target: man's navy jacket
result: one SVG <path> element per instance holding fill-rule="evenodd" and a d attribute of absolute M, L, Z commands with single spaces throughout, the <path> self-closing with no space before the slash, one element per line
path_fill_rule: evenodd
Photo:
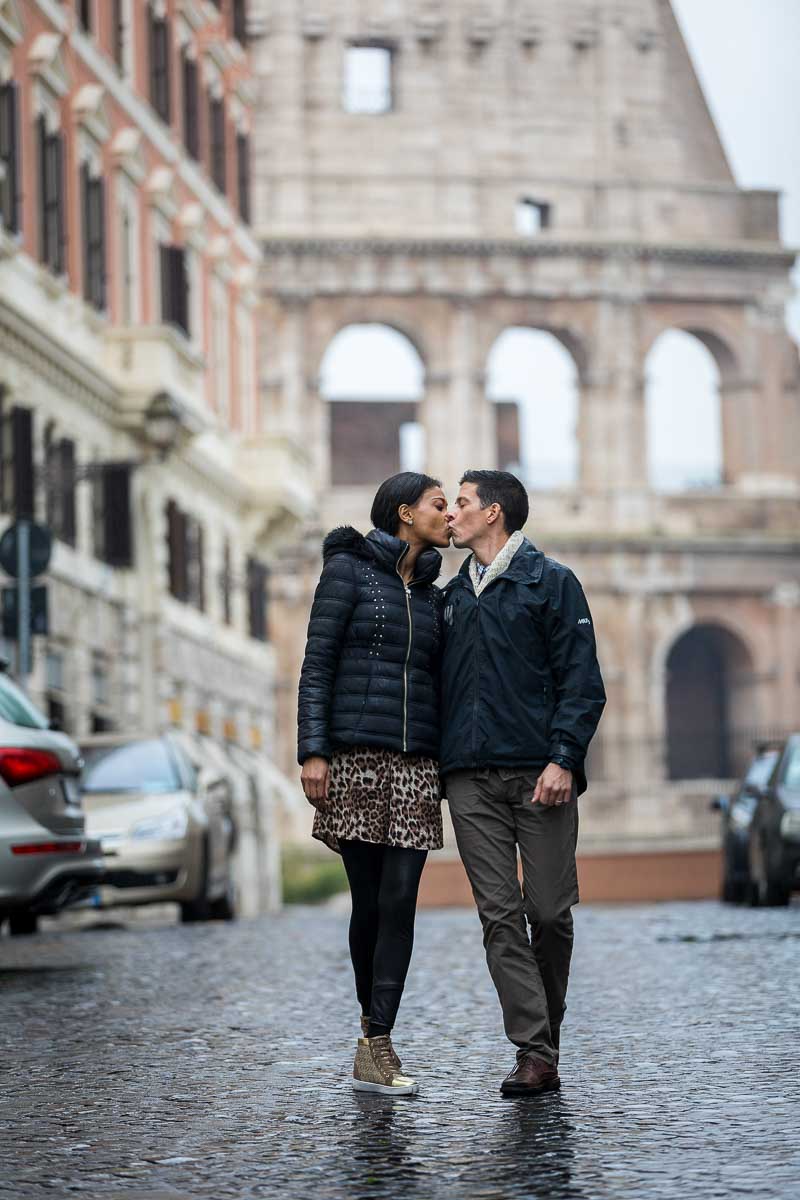
<path fill-rule="evenodd" d="M 442 737 L 439 766 L 443 775 L 460 768 L 540 768 L 554 759 L 574 772 L 580 793 L 585 789 L 584 759 L 607 699 L 597 659 L 593 623 L 581 585 L 569 568 L 547 557 L 526 538 L 506 569 L 476 597 L 469 574 L 469 558 L 444 589 L 444 644 L 442 670 Z"/>

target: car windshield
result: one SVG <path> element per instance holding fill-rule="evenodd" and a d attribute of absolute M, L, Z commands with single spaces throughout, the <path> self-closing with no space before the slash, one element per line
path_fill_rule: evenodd
<path fill-rule="evenodd" d="M 24 694 L 18 686 L 5 676 L 0 675 L 0 718 L 16 725 L 36 729 L 48 729 L 49 725 L 47 720 Z"/>
<path fill-rule="evenodd" d="M 749 767 L 746 778 L 746 783 L 758 788 L 765 788 L 779 755 L 778 750 L 770 750 L 757 757 Z"/>
<path fill-rule="evenodd" d="M 90 793 L 125 792 L 165 793 L 179 790 L 181 786 L 176 767 L 165 743 L 159 739 L 151 739 L 121 745 L 88 747 L 83 750 L 85 763 L 81 781 L 83 790 Z"/>
<path fill-rule="evenodd" d="M 800 743 L 794 745 L 791 751 L 786 765 L 783 782 L 784 786 L 789 789 L 800 791 Z"/>

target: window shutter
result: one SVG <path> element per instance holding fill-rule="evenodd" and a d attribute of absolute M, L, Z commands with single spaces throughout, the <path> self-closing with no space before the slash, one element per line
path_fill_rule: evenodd
<path fill-rule="evenodd" d="M 47 225 L 47 168 L 48 164 L 47 153 L 47 137 L 45 116 L 41 113 L 37 120 L 38 180 L 39 232 L 39 260 L 44 263 L 48 262 L 47 248 L 48 244 Z"/>
<path fill-rule="evenodd" d="M 250 152 L 249 137 L 244 134 L 237 134 L 238 202 L 240 216 L 244 222 L 250 223 Z"/>
<path fill-rule="evenodd" d="M 14 492 L 12 510 L 14 515 L 18 518 L 34 519 L 35 499 L 33 457 L 33 411 L 16 405 L 12 410 L 12 431 L 11 442 Z"/>
<path fill-rule="evenodd" d="M 205 577 L 204 554 L 204 529 L 199 520 L 196 524 L 196 553 L 197 559 L 196 563 L 197 579 L 197 604 L 201 612 L 205 610 Z"/>
<path fill-rule="evenodd" d="M 104 529 L 104 559 L 109 565 L 117 567 L 129 567 L 133 565 L 133 551 L 131 509 L 131 474 L 130 467 L 124 464 L 114 464 L 108 466 L 103 473 Z"/>
<path fill-rule="evenodd" d="M 246 0 L 232 0 L 233 8 L 233 36 L 244 46 L 247 41 L 246 14 Z"/>
<path fill-rule="evenodd" d="M 75 445 L 70 439 L 61 439 L 58 450 L 58 460 L 59 464 L 58 483 L 60 494 L 57 499 L 57 504 L 60 514 L 60 527 L 59 534 L 63 541 L 74 547 L 76 540 L 76 508 Z"/>
<path fill-rule="evenodd" d="M 199 159 L 200 152 L 198 99 L 199 91 L 199 78 L 197 62 L 189 57 L 187 52 L 184 48 L 183 53 L 183 131 L 184 143 L 187 151 L 195 161 Z"/>
<path fill-rule="evenodd" d="M 171 322 L 174 305 L 172 287 L 173 278 L 172 267 L 172 247 L 165 245 L 160 245 L 161 273 L 161 311 L 162 321 L 166 323 Z"/>
<path fill-rule="evenodd" d="M 66 269 L 66 240 L 67 236 L 66 215 L 66 202 L 64 160 L 64 140 L 60 133 L 55 133 L 52 138 L 53 150 L 53 174 L 55 191 L 54 202 L 56 229 L 55 233 L 56 243 L 55 270 L 57 274 L 62 274 Z"/>
<path fill-rule="evenodd" d="M 125 42 L 126 30 L 124 20 L 124 0 L 113 0 L 112 23 L 112 49 L 114 61 L 118 69 L 122 72 L 124 65 Z"/>
<path fill-rule="evenodd" d="M 185 602 L 187 596 L 187 537 L 186 518 L 174 501 L 169 501 L 167 507 L 169 562 L 169 590 L 175 598 Z"/>
<path fill-rule="evenodd" d="M 91 301 L 92 297 L 92 291 L 91 270 L 92 266 L 91 255 L 91 235 L 90 186 L 89 168 L 87 163 L 82 163 L 80 170 L 80 190 L 83 248 L 83 295 L 86 300 Z"/>
<path fill-rule="evenodd" d="M 209 101 L 210 152 L 210 172 L 215 185 L 224 193 L 226 189 L 225 132 L 225 115 L 224 100 L 210 96 Z"/>
<path fill-rule="evenodd" d="M 106 306 L 106 288 L 107 284 L 106 267 L 106 239 L 105 216 L 105 181 L 102 176 L 95 181 L 95 201 L 97 221 L 97 239 L 96 286 L 97 306 L 100 310 L 104 310 Z"/>
<path fill-rule="evenodd" d="M 12 80 L 0 86 L 0 162 L 4 169 L 5 177 L 0 184 L 0 218 L 8 231 L 13 233 L 20 232 L 21 198 L 20 187 L 21 181 L 18 100 L 18 85 Z"/>

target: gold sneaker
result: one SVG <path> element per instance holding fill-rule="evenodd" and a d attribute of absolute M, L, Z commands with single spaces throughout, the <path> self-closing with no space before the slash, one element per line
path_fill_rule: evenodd
<path fill-rule="evenodd" d="M 391 1042 L 388 1035 L 371 1038 L 359 1038 L 353 1072 L 353 1086 L 355 1090 L 391 1095 L 410 1095 L 418 1093 L 418 1086 L 415 1080 L 401 1074 L 394 1069 L 390 1056 Z"/>
<path fill-rule="evenodd" d="M 394 1068 L 398 1073 L 402 1073 L 402 1063 L 393 1045 L 389 1035 L 389 1054 Z M 368 1039 L 369 1027 L 369 1017 L 362 1014 L 360 1018 L 363 1039 Z"/>

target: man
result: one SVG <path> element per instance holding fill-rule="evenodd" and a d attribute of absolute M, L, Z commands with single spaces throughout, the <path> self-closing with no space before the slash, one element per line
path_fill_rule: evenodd
<path fill-rule="evenodd" d="M 504 1095 L 534 1094 L 558 1088 L 559 1033 L 564 1011 L 573 936 L 571 908 L 578 900 L 575 852 L 578 825 L 577 796 L 585 789 L 584 758 L 606 702 L 590 613 L 579 582 L 568 568 L 548 558 L 520 533 L 529 513 L 524 485 L 510 473 L 486 470 L 465 472 L 455 504 L 448 516 L 454 546 L 473 551 L 444 590 L 444 628 L 441 769 L 458 845 L 478 908 L 489 970 L 499 995 L 506 1034 L 517 1047 L 517 1063 L 500 1088 Z M 522 865 L 522 890 L 518 882 L 517 847 Z"/>

